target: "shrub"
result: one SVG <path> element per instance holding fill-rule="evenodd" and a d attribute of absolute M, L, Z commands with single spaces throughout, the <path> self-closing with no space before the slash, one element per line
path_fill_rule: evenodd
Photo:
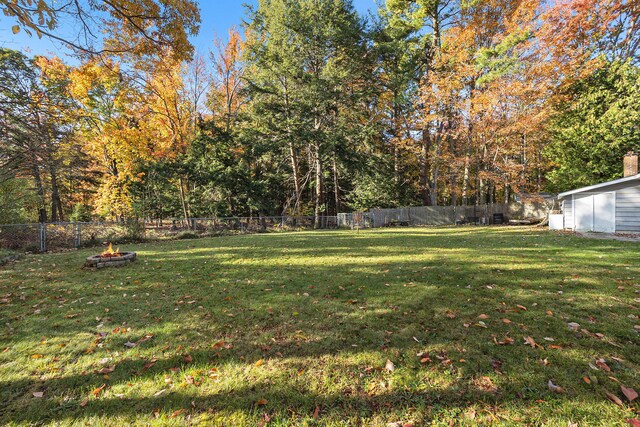
<path fill-rule="evenodd" d="M 191 231 L 185 231 L 181 232 L 176 235 L 176 239 L 195 239 L 199 237 L 197 234 Z"/>

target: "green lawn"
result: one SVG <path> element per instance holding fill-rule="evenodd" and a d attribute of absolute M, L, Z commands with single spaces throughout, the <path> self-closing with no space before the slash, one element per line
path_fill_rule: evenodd
<path fill-rule="evenodd" d="M 623 425 L 640 412 L 640 398 L 630 403 L 621 392 L 621 385 L 640 391 L 640 244 L 584 239 L 528 228 L 422 228 L 268 234 L 142 244 L 125 247 L 139 252 L 138 262 L 122 269 L 82 271 L 83 258 L 96 250 L 29 256 L 0 268 L 0 425 L 269 425 L 386 426 L 390 421 L 426 425 L 503 425 L 604 426 Z M 622 408 L 606 398 L 606 391 L 622 399 Z M 548 385 L 550 380 L 565 392 L 552 392 Z M 538 345 L 525 344 L 525 337 L 531 337 Z M 570 322 L 581 326 L 571 331 Z"/>

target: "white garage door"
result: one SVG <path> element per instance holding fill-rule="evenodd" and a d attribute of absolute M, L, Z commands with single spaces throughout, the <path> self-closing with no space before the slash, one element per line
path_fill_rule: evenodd
<path fill-rule="evenodd" d="M 601 193 L 593 195 L 576 195 L 574 201 L 575 229 L 579 231 L 587 231 L 606 232 L 611 233 L 615 232 L 615 192 Z"/>

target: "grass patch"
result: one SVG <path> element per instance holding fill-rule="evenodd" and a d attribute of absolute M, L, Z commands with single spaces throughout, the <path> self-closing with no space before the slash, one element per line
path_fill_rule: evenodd
<path fill-rule="evenodd" d="M 80 268 L 91 250 L 30 256 L 1 268 L 0 423 L 7 425 L 258 425 L 382 426 L 399 421 L 423 425 L 535 425 L 566 426 L 569 422 L 592 426 L 623 425 L 640 410 L 638 401 L 617 406 L 605 398 L 606 391 L 621 397 L 620 384 L 640 389 L 640 347 L 637 326 L 640 254 L 635 243 L 582 239 L 535 229 L 460 227 L 308 232 L 252 235 L 138 244 L 120 248 L 138 251 L 138 262 L 124 268 L 87 271 Z M 549 379 L 566 391 L 554 394 L 548 387 Z M 539 346 L 524 345 L 525 337 L 531 337 Z M 595 364 L 602 357 L 611 371 Z M 578 331 L 568 328 L 572 321 L 580 324 Z M 388 359 L 396 369 L 384 369 Z"/>

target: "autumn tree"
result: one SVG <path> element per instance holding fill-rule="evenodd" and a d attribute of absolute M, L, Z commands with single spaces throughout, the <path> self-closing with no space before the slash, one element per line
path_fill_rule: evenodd
<path fill-rule="evenodd" d="M 0 125 L 3 130 L 0 137 L 0 149 L 3 160 L 2 169 L 4 174 L 10 178 L 28 176 L 32 177 L 37 197 L 37 208 L 39 221 L 50 219 L 54 222 L 64 220 L 60 172 L 64 162 L 71 162 L 80 155 L 71 148 L 73 143 L 73 119 L 64 113 L 71 107 L 71 101 L 67 94 L 68 79 L 62 74 L 46 73 L 48 63 L 58 61 L 43 58 L 29 59 L 21 53 L 3 48 L 0 52 Z M 47 193 L 50 200 L 50 209 L 47 208 Z"/>
<path fill-rule="evenodd" d="M 137 56 L 145 56 L 163 49 L 171 48 L 176 59 L 186 59 L 191 57 L 193 49 L 187 38 L 198 34 L 200 18 L 197 2 L 189 0 L 130 0 L 120 1 L 104 0 L 84 2 L 77 1 L 60 3 L 52 0 L 0 0 L 0 10 L 7 16 L 14 19 L 15 23 L 12 27 L 13 34 L 22 31 L 40 38 L 45 37 L 58 41 L 80 53 L 91 54 L 127 54 Z M 70 36 L 61 30 L 62 26 L 76 29 L 76 33 Z"/>

